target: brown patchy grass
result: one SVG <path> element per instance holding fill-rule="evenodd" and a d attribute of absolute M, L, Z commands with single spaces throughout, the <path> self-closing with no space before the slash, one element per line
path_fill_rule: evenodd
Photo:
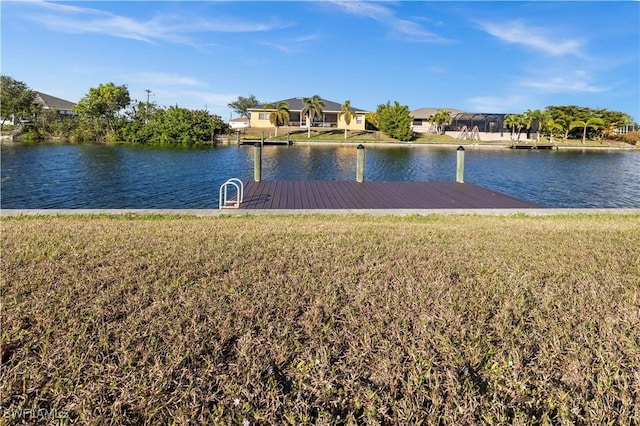
<path fill-rule="evenodd" d="M 372 424 L 639 424 L 640 414 L 640 215 L 549 217 L 392 217 L 340 216 L 173 218 L 83 217 L 2 219 L 2 331 L 3 359 L 0 399 L 4 423 L 27 422 L 24 409 L 47 409 L 80 424 Z"/>

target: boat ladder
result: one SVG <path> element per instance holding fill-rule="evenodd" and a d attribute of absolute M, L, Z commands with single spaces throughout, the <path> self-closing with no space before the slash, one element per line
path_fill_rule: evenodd
<path fill-rule="evenodd" d="M 239 208 L 241 203 L 243 202 L 243 198 L 244 186 L 241 180 L 237 178 L 229 178 L 225 183 L 221 185 L 219 192 L 219 209 L 228 208 Z M 235 188 L 235 193 L 235 197 L 231 197 L 234 195 L 234 190 L 229 191 L 229 187 Z"/>
<path fill-rule="evenodd" d="M 466 125 L 464 125 L 460 132 L 457 136 L 456 138 L 458 139 L 469 140 L 480 140 L 479 131 L 478 127 L 474 126 L 470 133 Z"/>

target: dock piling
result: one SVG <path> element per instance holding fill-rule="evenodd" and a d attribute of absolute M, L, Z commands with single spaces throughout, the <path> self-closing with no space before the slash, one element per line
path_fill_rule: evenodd
<path fill-rule="evenodd" d="M 260 182 L 261 180 L 261 174 L 262 152 L 262 144 L 260 143 L 255 143 L 254 148 L 254 181 L 256 182 Z"/>
<path fill-rule="evenodd" d="M 357 160 L 356 181 L 359 182 L 363 182 L 364 180 L 364 147 L 361 143 L 357 147 Z"/>
<path fill-rule="evenodd" d="M 464 160 L 465 150 L 464 148 L 461 144 L 457 149 L 457 159 L 456 178 L 456 182 L 459 183 L 464 183 Z"/>

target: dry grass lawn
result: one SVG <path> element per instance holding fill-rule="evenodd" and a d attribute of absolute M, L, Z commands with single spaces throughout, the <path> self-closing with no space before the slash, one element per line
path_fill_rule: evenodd
<path fill-rule="evenodd" d="M 1 424 L 52 420 L 92 425 L 119 424 L 382 424 L 464 425 L 481 424 L 640 424 L 640 215 L 587 215 L 547 217 L 439 216 L 420 217 L 306 216 L 190 218 L 184 217 L 47 217 L 2 219 L 2 368 L 0 390 Z"/>

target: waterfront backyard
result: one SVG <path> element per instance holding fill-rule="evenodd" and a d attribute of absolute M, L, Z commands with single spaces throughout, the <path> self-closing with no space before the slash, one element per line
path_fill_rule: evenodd
<path fill-rule="evenodd" d="M 157 216 L 86 216 L 2 218 L 2 351 L 3 375 L 0 391 L 4 419 L 27 420 L 27 410 L 38 410 L 83 424 L 546 424 L 632 424 L 640 422 L 640 250 L 640 214 L 535 216 L 223 216 L 212 218 Z"/>

